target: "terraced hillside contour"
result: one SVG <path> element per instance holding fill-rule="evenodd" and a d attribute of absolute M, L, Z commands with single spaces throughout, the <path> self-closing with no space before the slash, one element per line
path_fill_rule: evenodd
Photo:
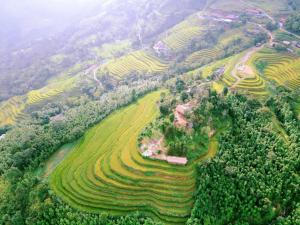
<path fill-rule="evenodd" d="M 154 92 L 141 99 L 136 103 L 118 111 L 87 132 L 85 136 L 74 149 L 70 155 L 58 166 L 51 176 L 51 185 L 55 192 L 67 202 L 71 205 L 81 210 L 92 212 L 106 212 L 115 215 L 121 215 L 138 210 L 146 214 L 167 224 L 183 224 L 190 213 L 193 203 L 193 196 L 195 189 L 195 172 L 193 164 L 185 167 L 167 164 L 166 162 L 156 161 L 144 158 L 139 154 L 137 146 L 137 138 L 142 129 L 158 115 L 158 110 L 156 104 L 159 98 L 161 92 Z M 212 151 L 204 157 L 210 157 L 215 153 L 216 143 L 212 141 L 211 146 Z"/>
<path fill-rule="evenodd" d="M 182 49 L 187 46 L 190 42 L 192 40 L 196 37 L 200 36 L 203 32 L 204 28 L 205 27 L 201 26 L 201 20 L 195 15 L 188 18 L 182 22 L 178 24 L 172 28 L 167 32 L 165 37 L 162 40 L 169 48 L 175 51 L 181 50 Z"/>
<path fill-rule="evenodd" d="M 143 51 L 136 51 L 121 57 L 114 60 L 112 60 L 102 66 L 101 70 L 105 72 L 108 72 L 113 75 L 119 78 L 121 78 L 126 75 L 127 75 L 131 72 L 137 71 L 138 72 L 144 72 L 144 73 L 148 72 L 150 73 L 161 72 L 167 69 L 168 65 L 162 62 L 160 62 L 160 60 L 155 57 L 148 54 Z"/>
<path fill-rule="evenodd" d="M 0 104 L 0 126 L 2 125 L 11 124 L 15 122 L 18 118 L 23 116 L 25 115 L 21 113 L 22 111 L 25 107 L 24 101 L 21 96 L 16 96 Z"/>
<path fill-rule="evenodd" d="M 300 87 L 300 58 L 296 58 L 288 54 L 280 54 L 268 49 L 259 52 L 255 57 L 255 61 L 263 61 L 267 63 L 267 66 L 263 74 L 270 80 L 274 80 L 278 85 L 286 86 L 285 87 L 292 90 Z"/>

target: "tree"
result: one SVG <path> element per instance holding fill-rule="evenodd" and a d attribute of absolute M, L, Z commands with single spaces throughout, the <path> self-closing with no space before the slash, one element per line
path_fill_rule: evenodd
<path fill-rule="evenodd" d="M 290 15 L 287 19 L 285 25 L 286 29 L 291 31 L 292 32 L 299 33 L 300 31 L 300 15 L 298 14 L 292 14 L 294 15 Z"/>
<path fill-rule="evenodd" d="M 274 30 L 278 29 L 278 24 L 276 23 L 274 23 L 270 21 L 271 22 L 269 22 L 266 24 L 266 28 L 270 31 L 274 31 Z"/>

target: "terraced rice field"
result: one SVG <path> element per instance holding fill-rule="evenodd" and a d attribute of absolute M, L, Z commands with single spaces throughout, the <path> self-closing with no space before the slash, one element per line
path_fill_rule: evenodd
<path fill-rule="evenodd" d="M 236 81 L 234 77 L 231 76 L 231 72 L 233 69 L 240 56 L 240 54 L 230 57 L 217 61 L 205 66 L 201 69 L 202 71 L 203 77 L 205 78 L 211 75 L 215 70 L 220 68 L 221 67 L 225 67 L 225 70 L 223 76 L 221 76 L 221 80 L 225 85 L 230 87 L 235 81 Z"/>
<path fill-rule="evenodd" d="M 52 82 L 48 85 L 41 89 L 30 91 L 27 95 L 27 104 L 35 104 L 40 102 L 44 100 L 58 95 L 62 93 L 67 90 L 69 90 L 75 87 L 76 85 L 76 79 L 75 77 L 71 77 L 66 79 L 60 80 L 59 79 L 54 82 Z"/>
<path fill-rule="evenodd" d="M 300 87 L 300 58 L 296 58 L 290 55 L 277 53 L 273 51 L 269 50 L 263 50 L 256 54 L 254 60 L 258 60 L 267 62 L 267 67 L 264 72 L 265 77 L 270 80 L 274 80 L 279 85 L 285 86 L 287 88 L 292 90 Z"/>
<path fill-rule="evenodd" d="M 198 51 L 195 52 L 188 56 L 186 60 L 185 59 L 185 64 L 190 65 L 194 63 L 204 62 L 202 61 L 207 60 L 212 60 L 216 58 L 219 54 L 221 50 L 220 48 L 214 48 L 210 49 L 205 49 Z"/>
<path fill-rule="evenodd" d="M 190 41 L 196 37 L 201 35 L 203 32 L 203 27 L 200 26 L 200 21 L 194 16 L 191 17 L 185 20 L 169 30 L 166 35 L 162 40 L 169 48 L 176 51 L 176 50 L 180 50 L 187 46 L 190 42 Z"/>
<path fill-rule="evenodd" d="M 15 123 L 20 117 L 24 116 L 22 113 L 22 111 L 25 107 L 24 100 L 21 98 L 23 97 L 14 97 L 0 104 L 0 126 L 2 125 L 11 124 Z"/>
<path fill-rule="evenodd" d="M 129 74 L 129 73 L 134 71 L 147 73 L 147 72 L 151 73 L 164 71 L 168 68 L 167 64 L 162 62 L 157 58 L 146 53 L 142 51 L 136 51 L 129 54 L 119 58 L 118 59 L 109 61 L 109 62 L 102 66 L 101 70 L 105 72 L 106 71 L 115 76 L 121 78 L 124 76 Z"/>
<path fill-rule="evenodd" d="M 87 132 L 83 139 L 79 142 L 66 159 L 56 168 L 51 177 L 51 186 L 57 194 L 72 206 L 81 210 L 98 213 L 105 212 L 115 215 L 123 215 L 138 210 L 153 218 L 161 221 L 167 224 L 183 224 L 189 216 L 193 203 L 193 196 L 195 189 L 195 172 L 193 164 L 186 166 L 179 166 L 167 164 L 166 162 L 151 160 L 142 157 L 137 148 L 137 138 L 142 129 L 158 115 L 158 110 L 156 104 L 159 98 L 161 92 L 154 92 L 141 99 L 136 103 L 129 106 L 118 111 Z M 205 157 L 212 157 L 215 153 L 217 146 L 215 142 L 211 142 L 209 154 Z"/>
<path fill-rule="evenodd" d="M 248 78 L 243 79 L 236 87 L 238 89 L 244 91 L 249 94 L 252 94 L 258 96 L 266 96 L 268 93 L 266 89 L 266 84 L 264 80 L 256 73 L 254 77 Z"/>

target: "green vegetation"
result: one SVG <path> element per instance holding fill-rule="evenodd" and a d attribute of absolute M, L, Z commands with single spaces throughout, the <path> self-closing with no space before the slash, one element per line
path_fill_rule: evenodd
<path fill-rule="evenodd" d="M 63 159 L 72 151 L 78 142 L 78 141 L 75 142 L 67 144 L 64 145 L 53 154 L 46 162 L 44 166 L 41 170 L 38 171 L 38 173 L 45 177 L 48 177 L 54 170 Z"/>
<path fill-rule="evenodd" d="M 161 40 L 171 49 L 176 51 L 181 50 L 187 46 L 193 39 L 199 37 L 202 33 L 203 27 L 200 26 L 200 22 L 197 16 L 191 16 L 191 17 L 178 24 L 171 29 L 167 31 L 166 37 Z"/>
<path fill-rule="evenodd" d="M 292 111 L 293 99 L 285 93 L 270 99 L 263 106 L 259 101 L 239 96 L 229 96 L 226 101 L 219 99 L 223 106 L 219 109 L 220 113 L 227 107 L 228 113 L 232 118 L 233 125 L 221 136 L 219 144 L 220 148 L 216 157 L 206 163 L 199 165 L 197 179 L 198 186 L 197 199 L 190 219 L 187 224 L 267 224 L 271 223 L 278 224 L 298 224 L 300 220 L 299 207 L 299 128 L 299 124 Z M 273 130 L 271 126 L 274 114 L 284 130 L 288 135 L 291 143 L 286 143 L 284 139 Z"/>
<path fill-rule="evenodd" d="M 292 14 L 294 15 L 290 15 L 287 20 L 285 24 L 286 29 L 287 29 L 291 31 L 296 33 L 300 33 L 300 15 L 296 14 Z"/>
<path fill-rule="evenodd" d="M 97 47 L 92 50 L 95 51 L 98 57 L 102 58 L 103 59 L 109 59 L 118 57 L 123 54 L 130 51 L 131 49 L 131 44 L 129 40 L 125 40 L 123 41 L 119 41 L 109 44 L 104 44 L 100 47 Z"/>

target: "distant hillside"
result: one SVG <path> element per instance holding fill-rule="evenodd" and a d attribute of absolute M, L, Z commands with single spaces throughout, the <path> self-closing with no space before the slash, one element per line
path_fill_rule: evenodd
<path fill-rule="evenodd" d="M 13 3 L 6 3 L 0 10 L 6 17 L 2 17 L 0 24 L 3 28 L 0 36 L 0 52 L 2 56 L 0 60 L 0 101 L 16 95 L 21 95 L 31 90 L 43 87 L 48 79 L 79 63 L 95 59 L 95 54 L 91 53 L 91 49 L 116 40 L 121 40 L 130 39 L 137 50 L 144 44 L 152 40 L 159 34 L 182 20 L 187 16 L 199 10 L 205 5 L 206 1 L 184 0 L 174 2 L 170 0 L 159 1 L 155 0 L 147 1 L 128 0 L 122 1 L 111 0 L 103 1 L 97 4 L 91 0 L 87 2 L 79 1 L 74 6 L 66 3 L 63 9 L 67 10 L 69 14 L 65 15 L 65 10 L 45 9 L 52 4 L 60 4 L 60 1 L 53 0 L 44 5 L 39 3 L 32 9 L 33 17 L 28 15 L 26 8 L 30 2 L 29 0 L 18 4 L 16 8 L 12 9 Z M 50 58 L 58 55 L 65 55 L 64 60 L 57 63 L 51 61 Z M 2 45 L 9 46 L 5 49 L 1 47 Z M 76 11 L 70 13 L 70 8 Z M 32 0 L 32 4 L 37 2 Z M 36 24 L 35 21 L 41 21 Z M 45 11 L 45 14 L 40 13 Z"/>

